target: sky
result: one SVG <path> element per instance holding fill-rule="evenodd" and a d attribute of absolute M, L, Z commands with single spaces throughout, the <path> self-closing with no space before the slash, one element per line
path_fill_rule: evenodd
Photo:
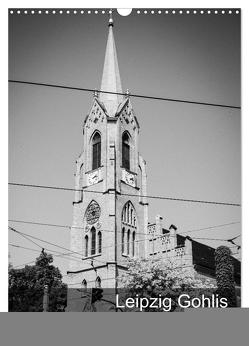
<path fill-rule="evenodd" d="M 240 15 L 138 15 L 134 13 L 125 18 L 114 12 L 114 33 L 123 90 L 129 89 L 131 93 L 154 96 L 240 106 Z M 147 163 L 148 195 L 237 203 L 241 203 L 241 120 L 239 110 L 198 105 L 132 98 L 132 104 L 140 125 L 139 150 Z M 74 188 L 75 161 L 83 148 L 82 128 L 83 122 L 90 109 L 93 97 L 90 93 L 9 83 L 9 182 L 68 187 Z M 87 88 L 100 88 L 108 29 L 108 15 L 69 14 L 57 15 L 14 15 L 9 16 L 9 79 L 58 84 Z M 73 192 L 35 189 L 9 186 L 9 219 L 68 225 L 72 224 L 72 210 Z M 157 214 L 162 215 L 166 229 L 172 223 L 176 225 L 179 233 L 197 229 L 241 221 L 241 211 L 239 207 L 189 203 L 150 199 L 149 204 L 149 219 L 152 223 Z M 11 226 L 20 231 L 59 245 L 66 248 L 70 248 L 70 233 L 68 229 L 14 223 L 10 222 Z M 240 234 L 242 225 L 238 224 L 190 233 L 194 237 L 227 239 Z M 34 260 L 39 253 L 9 246 L 10 263 L 16 266 Z M 39 247 L 16 234 L 9 232 L 9 243 L 31 248 L 41 251 Z M 64 258 L 55 258 L 55 263 L 65 275 L 69 262 Z M 228 245 L 228 242 L 199 240 L 211 246 Z M 240 237 L 235 241 L 240 245 Z"/>

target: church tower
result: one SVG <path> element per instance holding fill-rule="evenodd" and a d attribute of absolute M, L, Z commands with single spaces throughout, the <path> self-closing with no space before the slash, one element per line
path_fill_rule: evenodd
<path fill-rule="evenodd" d="M 122 89 L 116 49 L 113 32 L 113 20 L 111 16 L 108 25 L 108 35 L 100 93 L 95 92 L 91 108 L 83 123 L 83 150 L 76 162 L 75 185 L 75 196 L 73 204 L 73 222 L 71 230 L 71 252 L 82 255 L 82 260 L 71 258 L 68 274 L 71 287 L 96 287 L 112 288 L 116 287 L 117 278 L 126 268 L 127 258 L 142 258 L 146 256 L 147 250 L 146 242 L 148 229 L 148 205 L 146 197 L 146 171 L 145 162 L 138 151 L 139 123 L 134 113 L 128 91 L 124 96 Z"/>

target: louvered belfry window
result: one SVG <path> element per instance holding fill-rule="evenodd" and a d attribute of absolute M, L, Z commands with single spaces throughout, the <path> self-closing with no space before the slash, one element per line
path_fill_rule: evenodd
<path fill-rule="evenodd" d="M 122 137 L 122 167 L 128 169 L 126 170 L 130 170 L 130 150 L 129 135 L 125 132 Z"/>
<path fill-rule="evenodd" d="M 101 137 L 99 133 L 97 132 L 96 132 L 93 138 L 92 143 L 92 168 L 93 170 L 99 168 L 101 165 Z"/>

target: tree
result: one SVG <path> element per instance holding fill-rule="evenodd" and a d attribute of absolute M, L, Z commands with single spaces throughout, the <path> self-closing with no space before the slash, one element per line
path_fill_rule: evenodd
<path fill-rule="evenodd" d="M 44 286 L 48 284 L 49 292 L 49 311 L 62 311 L 66 305 L 67 286 L 62 281 L 62 276 L 58 268 L 52 265 L 53 259 L 52 255 L 42 251 L 40 255 L 36 260 L 35 265 L 31 266 L 26 265 L 24 268 L 20 269 L 9 268 L 9 311 L 43 311 L 43 300 Z"/>
<path fill-rule="evenodd" d="M 214 280 L 199 276 L 192 267 L 187 267 L 179 266 L 179 263 L 173 261 L 158 258 L 150 260 L 145 259 L 141 260 L 137 259 L 130 260 L 128 263 L 128 270 L 126 274 L 124 274 L 121 280 L 121 284 L 125 293 L 123 298 L 127 297 L 155 297 L 170 298 L 172 303 L 171 306 L 171 311 L 179 310 L 178 298 L 180 294 L 187 293 L 190 297 L 195 298 L 204 294 L 209 297 L 215 288 Z M 144 311 L 154 311 L 156 310 L 148 308 Z M 162 309 L 157 309 L 156 311 L 162 311 Z"/>
<path fill-rule="evenodd" d="M 231 250 L 225 246 L 221 246 L 216 249 L 215 254 L 216 279 L 217 281 L 217 293 L 221 297 L 227 299 L 228 307 L 237 307 L 236 300 L 236 295 L 234 279 L 234 269 L 231 254 Z"/>

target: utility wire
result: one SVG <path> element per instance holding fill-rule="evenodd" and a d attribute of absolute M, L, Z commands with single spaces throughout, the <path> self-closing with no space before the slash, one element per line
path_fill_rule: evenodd
<path fill-rule="evenodd" d="M 52 253 L 55 253 L 54 257 L 60 257 L 67 256 L 72 260 L 82 263 L 82 262 L 78 260 L 78 258 L 72 256 L 73 258 L 69 257 L 71 256 L 70 253 L 63 253 L 53 250 L 47 248 L 43 248 L 46 250 Z M 38 250 L 29 248 L 14 244 L 8 244 L 14 247 L 23 249 L 27 250 L 31 250 L 37 252 L 41 252 Z M 191 241 L 191 239 L 195 239 L 214 240 L 228 241 L 230 240 L 222 239 L 218 239 L 200 238 L 190 238 Z M 35 263 L 35 261 L 32 261 L 27 263 L 13 267 L 13 268 L 17 268 L 31 263 Z M 240 247 L 240 246 L 234 243 L 234 245 L 228 248 L 235 248 L 235 246 L 238 250 Z M 175 256 L 170 256 L 170 258 L 175 258 L 180 256 L 177 255 L 173 255 Z M 237 236 L 232 239 L 235 239 L 239 237 L 240 235 Z M 236 253 L 232 253 L 232 255 L 234 255 L 238 254 L 238 252 Z M 36 238 L 43 242 L 44 242 L 42 239 Z M 87 259 L 92 261 L 94 258 L 90 259 Z M 23 232 L 16 231 L 16 232 L 21 233 Z M 26 239 L 31 241 L 31 240 L 25 237 Z M 52 245 L 56 246 L 58 245 L 54 244 Z M 186 258 L 186 255 L 183 257 Z M 190 255 L 187 257 L 191 257 Z M 161 251 L 157 252 L 160 253 L 160 252 Z"/>
<path fill-rule="evenodd" d="M 52 245 L 69 251 L 71 250 L 68 249 L 55 244 L 41 239 L 18 231 L 11 227 L 9 227 L 11 230 L 20 234 L 33 238 L 41 241 Z M 97 262 L 106 263 L 103 261 L 99 260 L 93 257 L 91 258 L 86 257 L 88 258 L 82 258 L 82 260 L 86 260 L 89 261 L 96 260 Z M 102 250 L 108 248 L 112 248 L 115 246 L 117 247 L 121 245 L 122 247 L 122 242 L 120 243 L 115 244 L 117 245 L 111 245 L 103 247 L 102 246 Z M 201 238 L 189 237 L 190 240 L 201 239 L 207 240 L 211 240 L 212 239 L 206 238 Z M 143 242 L 149 239 L 147 238 L 143 239 L 133 241 L 137 243 L 139 242 Z M 155 237 L 153 240 L 164 237 L 166 235 L 162 235 Z M 212 240 L 228 241 L 231 239 L 213 239 Z M 82 254 L 78 252 L 72 251 L 70 252 L 73 253 L 80 254 L 78 255 L 82 256 Z M 239 235 L 235 237 L 239 237 Z M 177 255 L 176 256 L 177 258 Z"/>
<path fill-rule="evenodd" d="M 191 238 L 192 239 L 204 240 L 219 241 L 225 241 L 229 242 L 231 240 L 229 239 L 224 239 L 210 238 L 195 237 Z M 236 239 L 241 236 L 239 235 L 238 235 L 232 239 Z"/>
<path fill-rule="evenodd" d="M 15 223 L 28 224 L 42 226 L 54 227 L 58 228 L 62 228 L 70 230 L 72 228 L 76 229 L 80 229 L 84 230 L 84 227 L 74 226 L 64 225 L 60 224 L 46 223 L 30 221 L 20 220 L 14 219 L 10 219 L 7 221 Z M 193 232 L 198 232 L 204 230 L 210 230 L 218 228 L 220 228 L 236 224 L 240 224 L 242 222 L 238 221 L 237 222 L 233 222 L 222 224 L 206 227 L 197 229 L 193 229 L 191 230 L 178 233 L 176 234 L 181 235 L 188 233 L 186 234 Z M 114 233 L 116 231 L 109 230 L 105 230 L 101 229 L 101 231 Z M 137 232 L 136 230 L 136 234 L 143 234 L 144 236 L 144 232 Z M 169 236 L 168 232 L 167 234 L 163 234 Z"/>
<path fill-rule="evenodd" d="M 242 205 L 237 203 L 223 202 L 212 201 L 200 200 L 189 199 L 179 198 L 167 197 L 159 196 L 145 195 L 141 195 L 122 193 L 120 191 L 119 195 L 133 197 L 147 198 L 165 200 L 184 202 L 196 203 L 207 204 L 221 205 L 232 206 L 240 207 Z M 10 182 L 9 185 L 14 186 L 29 187 L 33 188 L 48 189 L 61 190 L 70 191 L 81 192 L 86 193 L 84 192 L 91 193 L 103 194 L 107 193 L 110 194 L 110 191 L 105 191 L 107 192 L 102 191 L 84 190 L 79 190 L 71 188 L 61 187 L 56 186 L 40 185 L 31 184 L 17 183 Z"/>
<path fill-rule="evenodd" d="M 59 224 L 46 223 L 29 221 L 20 220 L 10 219 L 8 220 L 9 222 L 25 224 L 29 224 L 37 226 L 46 226 L 50 227 L 61 228 L 69 230 L 74 229 L 79 229 L 83 230 L 85 229 L 84 227 L 74 226 L 65 225 Z M 116 231 L 110 230 L 106 230 L 101 228 L 100 231 L 102 232 L 106 232 L 113 233 Z M 143 232 L 136 232 L 136 234 L 146 234 Z"/>
<path fill-rule="evenodd" d="M 31 242 L 35 245 L 39 247 L 41 249 L 43 249 L 43 247 L 31 239 L 30 239 L 23 233 L 16 231 L 18 234 L 27 240 Z M 14 230 L 14 229 L 10 227 L 9 227 L 13 232 Z"/>
<path fill-rule="evenodd" d="M 9 227 L 9 229 L 19 234 L 27 236 L 41 241 L 52 245 L 63 249 L 70 250 L 55 244 L 41 239 L 24 233 L 17 230 L 11 227 Z M 82 260 L 92 261 L 91 262 L 91 264 L 93 260 L 95 260 L 102 263 L 106 264 L 106 262 L 96 259 L 94 257 L 90 258 L 82 258 Z M 147 240 L 148 239 L 141 239 L 143 240 L 138 240 L 134 242 L 139 242 Z M 75 252 L 76 251 L 71 251 L 71 253 L 75 253 L 80 255 L 81 257 L 81 253 Z M 110 246 L 102 247 L 102 249 L 106 248 L 113 247 L 112 245 Z M 172 258 L 174 257 L 178 257 L 176 254 L 175 256 L 171 256 Z M 115 246 L 121 245 L 121 244 L 122 243 L 118 244 Z M 50 251 L 49 249 L 46 250 Z M 42 246 L 39 247 L 42 248 Z M 159 238 L 162 236 L 158 237 Z M 52 251 L 54 251 L 53 249 Z"/>
<path fill-rule="evenodd" d="M 62 249 L 65 250 L 70 251 L 70 253 L 73 253 L 82 256 L 82 254 L 78 252 L 74 251 L 73 251 L 69 249 L 53 243 L 51 242 L 46 241 L 37 237 L 31 235 L 18 231 L 14 228 L 9 226 L 9 228 L 10 230 L 23 236 L 32 238 L 40 241 L 51 245 Z M 95 258 L 82 258 L 82 260 L 92 261 L 93 260 L 106 264 L 106 262 L 100 260 Z M 41 248 L 43 248 L 43 247 L 37 244 L 35 244 Z"/>
<path fill-rule="evenodd" d="M 126 97 L 128 96 L 131 97 L 148 99 L 164 101 L 181 103 L 192 104 L 207 106 L 218 107 L 234 109 L 241 109 L 241 107 L 239 106 L 228 105 L 215 103 L 212 103 L 196 101 L 187 100 L 171 98 L 152 96 L 143 95 L 137 94 L 130 94 L 114 92 L 94 89 L 86 88 L 75 87 L 63 85 L 54 84 L 42 83 L 26 81 L 18 80 L 13 80 L 12 79 L 8 80 L 9 83 L 24 84 L 29 85 L 47 87 L 54 88 L 58 88 L 70 90 L 81 91 L 99 93 L 109 94 L 122 95 Z"/>
<path fill-rule="evenodd" d="M 223 241 L 232 242 L 233 244 L 233 239 L 234 240 L 242 235 L 238 235 L 230 239 L 225 239 L 209 238 L 193 237 L 189 237 L 190 239 L 197 240 L 206 240 Z M 152 241 L 165 237 L 174 237 L 172 236 L 167 234 L 163 234 L 152 238 L 151 237 L 138 240 L 133 241 L 137 243 L 139 242 L 142 242 L 147 240 Z M 114 246 L 112 245 L 108 245 L 110 246 L 106 246 L 102 247 L 102 249 L 111 248 Z M 116 246 L 117 247 L 121 245 L 121 247 L 123 243 L 121 242 L 122 243 L 117 243 Z M 216 226 L 212 226 L 211 229 L 212 229 Z M 223 224 L 227 226 L 229 224 Z M 205 228 L 207 230 L 208 228 L 209 227 Z M 83 257 L 82 260 L 85 260 Z M 32 237 L 31 235 L 28 236 Z M 236 246 L 237 244 L 234 243 Z M 142 233 L 143 235 L 145 234 L 143 233 Z M 199 229 L 202 230 L 204 229 Z M 46 225 L 48 225 L 47 223 Z M 196 231 L 195 229 L 194 231 Z M 111 232 L 113 232 L 112 230 Z M 191 232 L 190 230 L 189 232 Z M 180 233 L 179 235 L 181 235 Z M 86 259 L 87 261 L 87 258 Z"/>
<path fill-rule="evenodd" d="M 66 253 L 62 253 L 55 250 L 50 249 L 40 245 L 36 243 L 26 236 L 21 232 L 17 231 L 18 234 L 23 237 L 27 240 L 38 246 L 39 248 L 43 250 L 43 249 L 50 252 L 51 253 L 56 255 L 53 256 L 57 257 L 66 256 L 70 258 L 70 260 L 73 260 L 82 263 L 82 256 L 80 257 L 76 257 L 70 254 L 73 252 Z M 45 242 L 44 241 L 38 238 L 37 239 L 39 240 L 43 242 Z M 39 250 L 35 250 L 39 252 L 41 251 Z M 18 247 L 22 248 L 21 246 Z M 33 249 L 28 249 L 31 250 Z"/>
<path fill-rule="evenodd" d="M 242 223 L 239 221 L 235 221 L 237 222 L 233 222 L 222 224 L 216 225 L 208 227 L 201 228 L 197 229 L 194 229 L 189 231 L 185 231 L 180 233 L 181 235 L 186 233 L 197 232 L 204 230 L 209 230 L 218 228 L 223 227 L 229 226 L 232 225 L 238 224 Z"/>
<path fill-rule="evenodd" d="M 40 252 L 40 250 L 33 249 L 33 248 L 24 247 L 16 244 L 10 243 L 9 242 L 9 246 L 16 247 L 14 248 L 19 248 L 32 251 L 37 252 L 41 253 Z"/>
<path fill-rule="evenodd" d="M 44 250 L 48 251 L 48 252 L 53 254 L 55 253 L 54 257 L 62 257 L 67 256 L 71 256 L 70 255 L 53 250 L 49 249 L 45 247 L 44 246 Z M 23 246 L 11 243 L 8 244 L 13 247 L 22 249 L 26 250 L 30 250 L 35 252 L 39 252 L 40 254 L 40 250 L 32 249 L 34 248 L 23 247 Z M 36 262 L 35 260 L 24 264 L 13 267 L 14 268 L 26 265 L 31 263 L 35 263 Z M 82 261 L 75 259 L 77 257 L 70 258 L 70 260 L 73 260 L 77 262 L 82 263 Z M 193 256 L 191 255 L 184 255 L 184 258 L 190 258 Z M 170 256 L 170 258 L 175 258 L 180 256 L 175 255 L 174 256 Z M 68 274 L 67 274 L 63 276 L 68 276 Z M 234 245 L 233 248 L 235 247 Z M 41 241 L 43 241 L 42 239 Z M 66 259 L 65 257 L 64 259 Z"/>
<path fill-rule="evenodd" d="M 82 262 L 78 256 L 76 260 L 76 257 L 72 256 L 67 253 L 63 253 L 53 250 L 49 249 L 45 247 L 43 249 L 54 255 L 54 257 L 62 257 L 69 256 L 70 258 L 70 260 L 74 260 L 80 263 L 82 263 Z M 8 244 L 13 247 L 22 249 L 32 251 L 41 253 L 40 252 L 42 251 L 31 248 L 25 247 L 23 247 L 23 246 L 11 243 Z M 68 260 L 68 258 L 64 258 L 67 260 Z"/>
<path fill-rule="evenodd" d="M 36 222 L 20 220 L 10 219 L 8 220 L 9 222 L 25 224 L 29 224 L 37 226 L 46 226 L 50 227 L 61 228 L 69 230 L 74 229 L 78 229 L 85 230 L 85 228 L 84 227 L 74 226 L 65 225 L 48 223 Z M 115 231 L 114 230 L 110 230 L 102 229 L 101 227 L 100 231 L 103 232 L 115 233 Z M 146 235 L 145 234 L 144 232 L 137 232 L 137 230 L 136 229 L 136 234 Z M 166 234 L 162 235 L 164 236 L 167 235 L 168 237 L 172 235 Z M 130 229 L 133 229 L 131 225 L 128 226 L 132 228 Z"/>

